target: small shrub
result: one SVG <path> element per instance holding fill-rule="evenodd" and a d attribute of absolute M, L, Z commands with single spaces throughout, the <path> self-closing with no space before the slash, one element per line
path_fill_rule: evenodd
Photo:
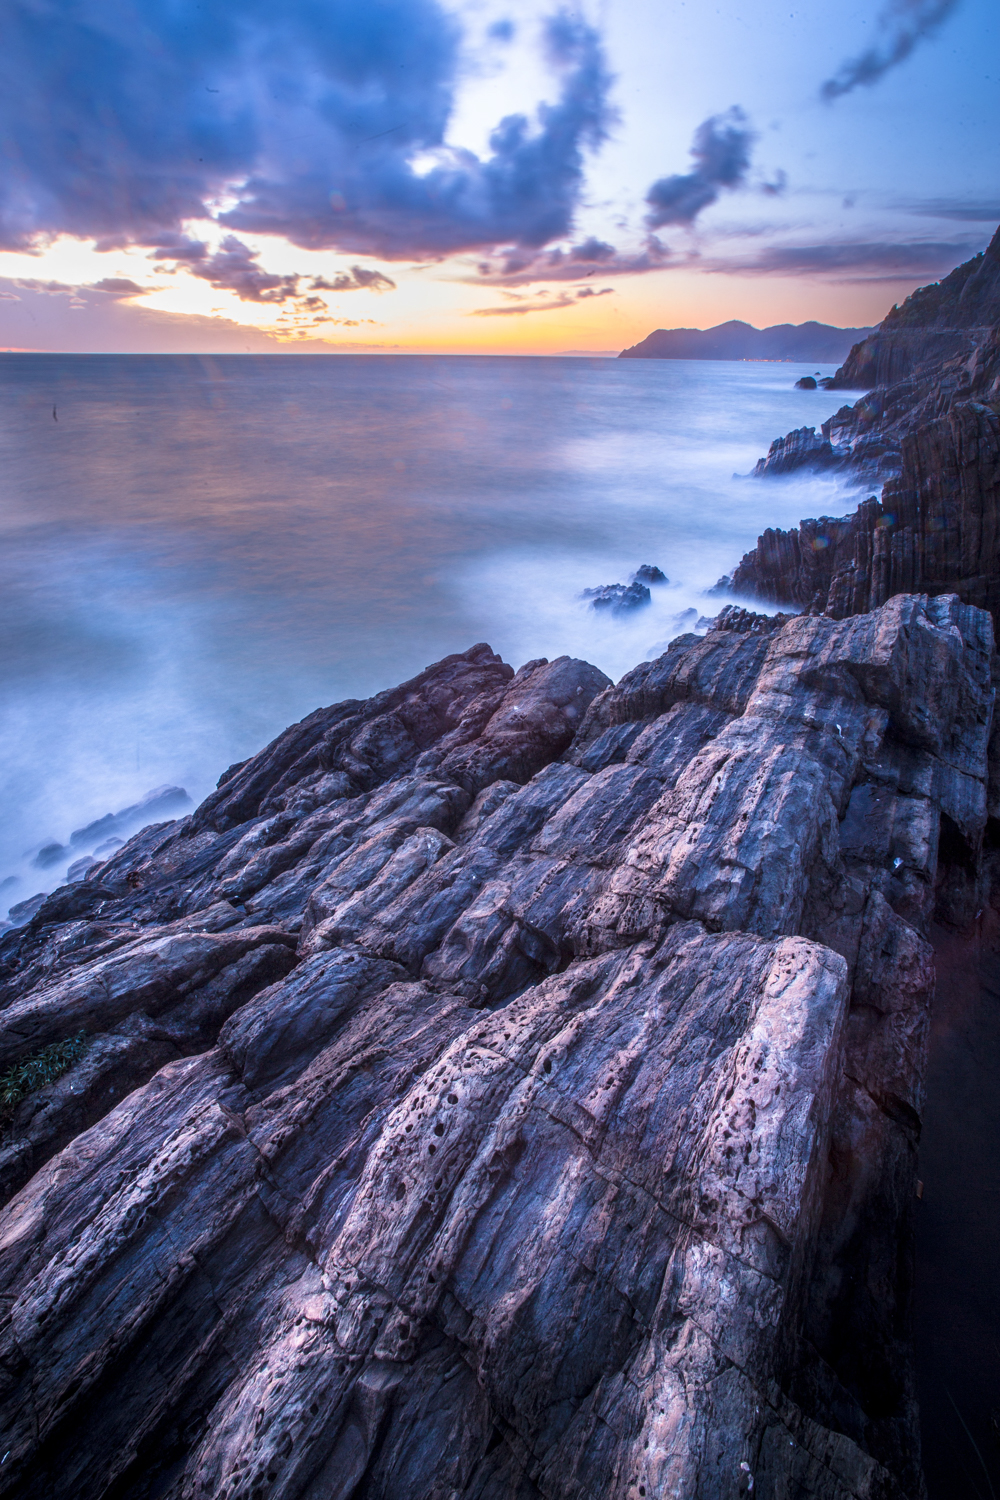
<path fill-rule="evenodd" d="M 86 1047 L 86 1035 L 81 1033 L 66 1040 L 51 1044 L 32 1053 L 0 1074 L 0 1120 L 7 1121 L 24 1098 L 42 1086 L 60 1077 L 83 1055 Z"/>

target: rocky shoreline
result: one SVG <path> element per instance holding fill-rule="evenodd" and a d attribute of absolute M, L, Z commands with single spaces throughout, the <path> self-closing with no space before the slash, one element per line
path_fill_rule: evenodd
<path fill-rule="evenodd" d="M 850 621 L 724 612 L 708 636 L 683 638 L 614 685 L 582 661 L 531 662 L 515 674 L 484 645 L 448 659 L 390 693 L 317 712 L 232 773 L 191 817 L 150 828 L 0 941 L 3 1062 L 83 1029 L 85 1055 L 16 1108 L 0 1164 L 8 1205 L 2 1217 L 6 1462 L 0 1493 L 29 1496 L 330 1494 L 629 1495 L 756 1495 L 919 1496 L 917 1417 L 906 1328 L 907 1266 L 933 967 L 925 933 L 934 912 L 959 920 L 977 895 L 974 868 L 986 823 L 993 636 L 989 616 L 956 600 L 904 596 Z"/>
<path fill-rule="evenodd" d="M 924 1500 L 910 1317 L 918 1159 L 934 976 L 932 924 L 961 933 L 991 900 L 1000 794 L 993 729 L 996 601 L 995 336 L 939 363 L 935 416 L 927 361 L 906 374 L 923 416 L 892 391 L 869 397 L 827 437 L 835 462 L 892 469 L 886 490 L 849 518 L 766 535 L 736 575 L 741 591 L 796 612 L 766 615 L 735 606 L 614 684 L 590 664 L 563 657 L 511 669 L 484 643 L 447 658 L 394 690 L 320 709 L 224 776 L 189 816 L 146 827 L 0 937 L 0 1064 L 6 1089 L 0 1165 L 0 1398 L 5 1436 L 0 1496 L 52 1500 L 328 1500 L 592 1500 L 815 1496 L 822 1500 Z M 996 240 L 979 268 L 921 307 L 947 310 L 994 274 Z"/>
<path fill-rule="evenodd" d="M 804 427 L 776 440 L 754 471 L 759 479 L 806 469 L 834 470 L 858 485 L 882 486 L 880 497 L 870 496 L 850 518 L 806 520 L 795 531 L 767 530 L 731 575 L 731 591 L 747 598 L 788 605 L 837 618 L 878 607 L 896 592 L 955 593 L 1000 619 L 1000 509 L 996 498 L 1000 481 L 1000 229 L 985 252 L 935 286 L 922 289 L 890 313 L 878 330 L 855 348 L 830 385 L 834 388 L 872 387 L 854 406 L 844 406 L 817 431 Z"/>

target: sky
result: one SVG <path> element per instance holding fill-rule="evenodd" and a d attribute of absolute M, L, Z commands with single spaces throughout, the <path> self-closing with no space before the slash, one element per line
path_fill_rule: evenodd
<path fill-rule="evenodd" d="M 759 326 L 812 319 L 855 328 L 877 322 L 892 304 L 982 250 L 1000 221 L 1000 11 L 995 0 L 842 0 L 592 0 L 575 7 L 535 0 L 0 0 L 0 348 L 92 352 L 293 352 L 616 353 L 659 327 L 706 327 L 737 317 Z"/>

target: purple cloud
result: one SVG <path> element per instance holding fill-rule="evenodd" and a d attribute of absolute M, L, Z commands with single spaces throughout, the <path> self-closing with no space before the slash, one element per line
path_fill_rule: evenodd
<path fill-rule="evenodd" d="M 256 301 L 282 300 L 288 289 L 231 244 L 212 255 L 184 234 L 184 224 L 213 216 L 232 233 L 276 233 L 301 246 L 412 260 L 508 244 L 537 249 L 568 234 L 579 202 L 586 152 L 600 147 L 611 121 L 610 78 L 597 31 L 577 16 L 560 9 L 542 26 L 542 49 L 557 85 L 555 101 L 499 121 L 483 158 L 445 143 L 461 67 L 459 25 L 438 0 L 368 0 L 364 6 L 306 0 L 219 0 L 210 6 L 182 0 L 90 0 L 86 7 L 55 0 L 43 11 L 31 0 L 11 0 L 0 62 L 0 128 L 7 152 L 0 192 L 0 246 L 31 249 L 61 232 L 92 239 L 103 249 L 138 243 Z"/>
<path fill-rule="evenodd" d="M 662 178 L 652 184 L 646 196 L 649 211 L 646 217 L 647 225 L 654 230 L 668 224 L 691 224 L 701 211 L 715 202 L 722 188 L 733 189 L 742 185 L 746 180 L 754 134 L 746 125 L 746 117 L 741 109 L 735 106 L 725 114 L 711 117 L 697 127 L 690 153 L 696 164 L 691 172 Z"/>
<path fill-rule="evenodd" d="M 903 62 L 920 42 L 931 38 L 957 6 L 959 0 L 891 0 L 879 14 L 878 23 L 885 35 L 881 42 L 842 64 L 835 76 L 824 83 L 820 91 L 822 97 L 829 101 L 848 93 L 860 85 L 873 86 L 892 68 Z"/>

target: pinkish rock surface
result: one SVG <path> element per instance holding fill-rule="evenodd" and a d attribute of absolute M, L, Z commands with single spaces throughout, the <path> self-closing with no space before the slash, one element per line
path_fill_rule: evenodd
<path fill-rule="evenodd" d="M 447 659 L 391 693 L 318 711 L 236 769 L 191 817 L 145 830 L 0 941 L 0 1055 L 8 1061 L 81 1030 L 89 1040 L 81 1061 L 17 1106 L 0 1157 L 0 1405 L 5 1436 L 0 1495 L 21 1500 L 334 1500 L 635 1500 L 639 1497 L 920 1500 L 922 1489 L 908 1331 L 910 1242 L 933 964 L 925 933 L 932 914 L 971 902 L 986 816 L 993 638 L 989 615 L 952 599 L 903 596 L 851 620 L 725 615 L 705 638 L 686 637 L 612 686 L 593 666 L 563 658 L 510 671 L 485 645 Z"/>

